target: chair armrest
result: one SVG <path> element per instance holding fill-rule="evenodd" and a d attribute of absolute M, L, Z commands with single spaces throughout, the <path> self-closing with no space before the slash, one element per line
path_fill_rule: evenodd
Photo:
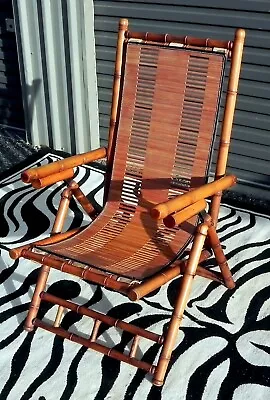
<path fill-rule="evenodd" d="M 172 213 L 179 211 L 199 201 L 215 194 L 236 184 L 237 179 L 234 175 L 230 175 L 221 178 L 210 183 L 204 185 L 191 191 L 181 195 L 179 195 L 168 201 L 157 205 L 150 210 L 150 213 L 153 219 L 163 219 Z"/>
<path fill-rule="evenodd" d="M 164 225 L 169 228 L 173 228 L 174 226 L 179 225 L 183 222 L 188 220 L 190 218 L 206 209 L 207 205 L 206 200 L 202 199 L 197 202 L 196 202 L 189 206 L 177 212 L 171 214 L 165 217 L 163 220 Z"/>
<path fill-rule="evenodd" d="M 31 183 L 33 188 L 38 189 L 51 185 L 57 182 L 62 181 L 73 178 L 74 174 L 74 171 L 72 167 L 71 169 L 67 169 L 62 171 L 58 173 L 52 174 L 43 178 L 33 179 L 29 182 Z"/>
<path fill-rule="evenodd" d="M 107 149 L 104 147 L 85 153 L 78 155 L 71 156 L 65 159 L 54 162 L 44 166 L 29 169 L 25 171 L 21 174 L 21 178 L 24 183 L 30 183 L 37 180 L 48 177 L 48 176 L 60 174 L 59 176 L 59 180 L 62 180 L 61 173 L 66 170 L 70 170 L 75 167 L 103 158 L 107 156 Z M 55 179 L 53 183 L 56 183 Z"/>

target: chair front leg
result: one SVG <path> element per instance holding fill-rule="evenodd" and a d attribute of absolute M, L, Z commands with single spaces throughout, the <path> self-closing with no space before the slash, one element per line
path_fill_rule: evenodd
<path fill-rule="evenodd" d="M 34 328 L 33 321 L 36 317 L 40 306 L 41 301 L 40 294 L 44 291 L 48 278 L 50 270 L 49 266 L 42 265 L 34 292 L 24 326 L 25 330 L 31 332 Z M 72 190 L 70 186 L 64 190 L 61 196 L 61 199 L 59 207 L 54 223 L 52 230 L 51 235 L 61 232 L 63 227 L 68 210 L 69 205 L 72 194 Z"/>
<path fill-rule="evenodd" d="M 24 325 L 24 329 L 29 332 L 33 331 L 34 328 L 33 321 L 36 317 L 40 306 L 41 301 L 40 294 L 45 288 L 50 270 L 50 267 L 43 265 L 40 270 L 37 283 L 34 292 L 30 305 L 28 313 Z"/>
<path fill-rule="evenodd" d="M 166 372 L 179 329 L 187 302 L 190 294 L 193 281 L 200 258 L 209 227 L 209 223 L 205 222 L 198 226 L 192 247 L 186 267 L 179 290 L 174 309 L 169 325 L 157 366 L 154 373 L 153 384 L 157 386 L 162 386 Z"/>

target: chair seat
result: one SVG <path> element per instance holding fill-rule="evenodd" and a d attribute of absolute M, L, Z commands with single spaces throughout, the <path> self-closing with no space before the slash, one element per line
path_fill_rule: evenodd
<path fill-rule="evenodd" d="M 194 217 L 184 223 L 178 228 L 167 228 L 163 224 L 153 220 L 149 215 L 149 211 L 139 206 L 134 214 L 128 212 L 128 205 L 125 212 L 122 210 L 112 210 L 110 206 L 106 206 L 97 220 L 94 221 L 82 231 L 71 238 L 55 244 L 43 246 L 38 246 L 37 248 L 48 253 L 65 258 L 112 273 L 129 278 L 141 280 L 154 274 L 170 264 L 181 255 L 194 233 L 197 223 L 197 217 Z"/>

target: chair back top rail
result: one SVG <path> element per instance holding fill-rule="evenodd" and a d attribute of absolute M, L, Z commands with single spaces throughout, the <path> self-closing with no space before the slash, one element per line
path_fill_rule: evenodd
<path fill-rule="evenodd" d="M 125 39 L 137 39 L 149 42 L 155 42 L 163 44 L 177 43 L 182 44 L 186 46 L 193 46 L 205 48 L 221 48 L 226 49 L 231 51 L 233 47 L 233 41 L 227 41 L 217 40 L 209 38 L 199 38 L 188 36 L 177 36 L 169 34 L 161 34 L 146 32 L 137 32 L 125 31 Z"/>

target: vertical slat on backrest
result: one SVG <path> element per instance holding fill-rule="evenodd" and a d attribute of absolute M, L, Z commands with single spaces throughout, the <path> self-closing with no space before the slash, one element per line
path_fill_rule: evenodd
<path fill-rule="evenodd" d="M 197 135 L 196 146 L 196 152 L 194 158 L 194 163 L 192 173 L 191 187 L 195 187 L 205 183 L 205 177 L 208 172 L 208 163 L 210 159 L 216 125 L 221 85 L 223 76 L 224 56 L 216 54 L 199 53 L 197 57 L 196 52 L 195 55 L 190 54 L 190 59 L 188 73 L 187 87 L 193 95 L 194 99 L 193 103 L 194 109 L 193 111 L 197 110 L 197 122 L 195 114 L 191 117 Z"/>

